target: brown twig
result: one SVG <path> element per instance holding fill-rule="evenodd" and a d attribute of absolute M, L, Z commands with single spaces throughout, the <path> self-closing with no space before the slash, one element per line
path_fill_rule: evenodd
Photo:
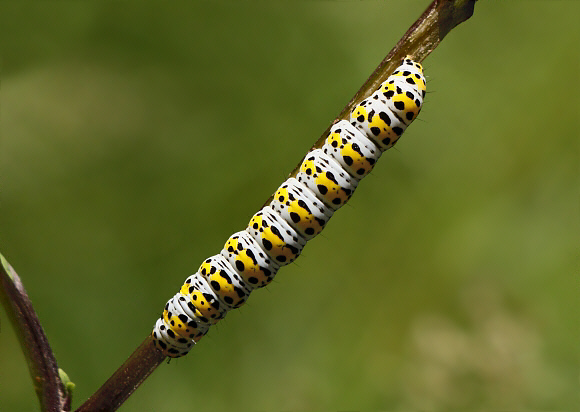
<path fill-rule="evenodd" d="M 9 263 L 0 254 L 0 298 L 15 330 L 29 367 L 29 371 L 39 400 L 42 411 L 58 412 L 70 410 L 71 397 L 60 378 L 57 363 L 47 338 L 20 279 Z"/>
<path fill-rule="evenodd" d="M 422 61 L 429 53 L 433 51 L 449 31 L 473 15 L 475 0 L 435 0 L 405 34 L 380 64 L 335 120 L 335 122 L 344 119 L 348 116 L 355 104 L 372 93 L 394 70 L 405 56 L 410 56 L 417 61 Z M 132 355 L 90 399 L 77 410 L 77 412 L 115 410 L 125 401 L 157 366 L 162 363 L 164 356 L 154 348 L 149 336 Z M 312 147 L 321 147 L 330 130 L 330 126 Z M 290 175 L 294 176 L 302 160 Z"/>
<path fill-rule="evenodd" d="M 82 406 L 77 409 L 77 412 L 108 411 L 113 411 L 117 409 L 158 366 L 164 361 L 165 357 L 161 352 L 154 348 L 151 336 L 148 336 L 144 341 L 131 355 L 127 360 Z"/>

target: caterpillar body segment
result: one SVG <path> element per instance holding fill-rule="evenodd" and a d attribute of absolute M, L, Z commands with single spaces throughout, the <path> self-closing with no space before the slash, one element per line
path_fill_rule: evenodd
<path fill-rule="evenodd" d="M 322 148 L 325 154 L 329 155 L 341 165 L 343 169 L 349 173 L 353 178 L 359 180 L 366 176 L 373 168 L 380 157 L 382 153 L 371 140 L 370 140 L 346 120 L 342 120 L 332 126 L 329 134 Z"/>
<path fill-rule="evenodd" d="M 175 338 L 175 333 L 169 329 L 169 327 L 162 318 L 159 318 L 156 323 L 152 333 L 154 346 L 161 351 L 167 356 L 172 357 L 181 357 L 188 353 L 191 348 L 194 344 L 193 340 L 188 340 L 184 338 L 179 338 L 182 342 Z M 171 332 L 171 335 L 167 332 Z"/>
<path fill-rule="evenodd" d="M 376 97 L 378 95 L 374 94 L 372 96 L 360 102 L 353 110 L 350 116 L 351 124 L 364 134 L 383 151 L 387 150 L 395 144 L 408 126 L 391 110 L 386 102 Z"/>
<path fill-rule="evenodd" d="M 203 322 L 211 324 L 215 324 L 224 317 L 226 313 L 226 309 L 209 285 L 204 277 L 198 273 L 195 274 L 188 277 L 182 286 L 180 292 L 189 298 L 190 302 L 195 308 L 195 314 L 197 318 Z"/>
<path fill-rule="evenodd" d="M 271 202 L 253 215 L 246 229 L 235 233 L 229 237 L 220 253 L 205 260 L 197 272 L 188 277 L 178 293 L 168 301 L 152 332 L 153 345 L 168 357 L 183 357 L 207 332 L 209 328 L 223 318 L 228 311 L 244 304 L 253 290 L 268 285 L 273 279 L 280 267 L 291 263 L 299 256 L 307 242 L 321 232 L 334 212 L 349 200 L 361 179 L 371 171 L 383 152 L 393 146 L 421 110 L 426 89 L 422 66 L 407 57 L 387 80 L 370 96 L 355 105 L 348 120 L 339 121 L 331 127 L 329 135 L 320 149 L 314 149 L 306 155 L 295 176 L 286 180 L 277 190 Z"/>
<path fill-rule="evenodd" d="M 402 77 L 405 82 L 415 87 L 417 91 L 421 92 L 423 99 L 426 91 L 426 80 L 423 73 L 423 69 L 421 64 L 410 59 L 406 57 L 403 62 L 393 73 L 390 78 Z"/>
<path fill-rule="evenodd" d="M 307 187 L 321 200 L 329 207 L 336 211 L 349 200 L 357 186 L 358 180 L 354 179 L 331 157 L 325 154 L 322 149 L 316 149 L 307 154 L 296 176 L 297 180 L 302 183 Z"/>
<path fill-rule="evenodd" d="M 280 266 L 287 265 L 296 259 L 300 254 L 307 241 L 301 236 L 277 213 L 269 206 L 265 206 L 251 218 L 247 230 L 250 234 L 271 258 Z"/>
<path fill-rule="evenodd" d="M 202 320 L 196 317 L 195 313 L 190 310 L 186 303 L 188 299 L 178 292 L 174 297 L 167 302 L 163 312 L 163 319 L 168 326 L 173 332 L 182 337 L 190 340 L 197 341 L 206 334 L 209 329 L 210 324 L 202 321 Z"/>
<path fill-rule="evenodd" d="M 270 283 L 274 277 L 280 266 L 271 258 L 248 232 L 244 230 L 234 234 L 227 240 L 221 253 L 228 261 L 233 268 L 237 271 L 244 280 L 247 286 L 251 289 L 263 287 Z"/>
<path fill-rule="evenodd" d="M 321 232 L 332 215 L 333 211 L 314 195 L 309 189 L 294 178 L 290 178 L 279 187 L 274 196 L 269 206 L 291 225 L 305 240 L 309 240 Z"/>
<path fill-rule="evenodd" d="M 185 315 L 189 319 L 188 326 L 190 321 L 195 321 L 196 326 L 193 330 L 197 332 L 192 339 L 196 342 L 204 336 L 210 328 L 211 324 L 201 317 L 197 315 L 198 311 L 194 304 L 191 301 L 190 297 L 179 292 L 171 300 L 173 303 L 173 310 L 175 310 L 175 314 L 181 318 L 181 315 Z M 167 322 L 173 330 L 175 329 L 171 323 Z"/>
<path fill-rule="evenodd" d="M 232 267 L 225 257 L 220 254 L 211 257 L 205 260 L 201 265 L 198 271 L 206 280 L 208 284 L 217 297 L 224 305 L 228 310 L 240 307 L 248 298 L 250 294 L 250 289 L 246 284 L 239 273 Z"/>
<path fill-rule="evenodd" d="M 423 96 L 408 84 L 398 78 L 382 84 L 380 89 L 375 92 L 371 97 L 372 98 L 381 100 L 382 103 L 386 104 L 391 111 L 401 120 L 407 125 L 411 123 L 416 118 L 420 111 L 423 101 Z"/>

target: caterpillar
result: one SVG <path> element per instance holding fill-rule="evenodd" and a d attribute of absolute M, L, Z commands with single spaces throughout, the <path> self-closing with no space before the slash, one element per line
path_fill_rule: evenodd
<path fill-rule="evenodd" d="M 308 241 L 321 232 L 333 214 L 349 200 L 361 179 L 371 171 L 383 152 L 395 145 L 405 130 L 420 112 L 426 90 L 426 82 L 421 65 L 406 57 L 393 73 L 372 95 L 358 103 L 350 113 L 350 121 L 342 120 L 333 125 L 323 145 L 307 153 L 294 177 L 288 178 L 276 191 L 270 203 L 253 215 L 246 229 L 233 234 L 226 242 L 220 253 L 205 260 L 196 273 L 188 277 L 178 293 L 167 302 L 161 316 L 156 322 L 152 334 L 154 346 L 167 356 L 173 358 L 184 356 L 208 331 L 211 326 L 223 318 L 229 310 L 239 307 L 245 303 L 253 290 L 268 285 L 280 268 L 294 261 L 300 254 Z"/>

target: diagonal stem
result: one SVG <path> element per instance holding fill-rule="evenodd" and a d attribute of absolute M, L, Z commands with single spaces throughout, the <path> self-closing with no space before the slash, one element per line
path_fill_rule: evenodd
<path fill-rule="evenodd" d="M 144 341 L 131 355 L 127 360 L 83 405 L 76 410 L 76 412 L 109 411 L 116 410 L 165 359 L 165 357 L 161 352 L 154 348 L 151 336 L 148 336 Z"/>
<path fill-rule="evenodd" d="M 449 31 L 472 16 L 476 0 L 434 0 L 428 8 L 410 28 L 375 70 L 361 88 L 336 118 L 335 122 L 347 117 L 356 103 L 372 93 L 392 72 L 400 63 L 405 56 L 410 56 L 417 61 L 421 61 L 433 51 Z M 77 412 L 99 411 L 104 410 L 112 411 L 117 409 L 137 388 L 164 360 L 164 356 L 154 348 L 150 335 L 130 357 L 89 400 L 79 408 Z M 314 145 L 313 148 L 321 147 L 330 130 L 330 125 Z M 294 176 L 302 160 L 290 175 Z"/>

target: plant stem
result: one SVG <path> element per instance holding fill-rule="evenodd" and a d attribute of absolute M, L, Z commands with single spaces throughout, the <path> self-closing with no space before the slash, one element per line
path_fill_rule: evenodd
<path fill-rule="evenodd" d="M 379 65 L 360 89 L 340 113 L 333 123 L 347 118 L 355 104 L 371 94 L 392 73 L 406 55 L 420 62 L 433 51 L 449 31 L 462 22 L 468 19 L 473 13 L 475 0 L 434 0 L 424 13 L 420 17 L 409 29 L 397 44 Z M 88 401 L 79 408 L 76 412 L 97 411 L 106 410 L 111 411 L 117 409 L 153 371 L 163 361 L 164 356 L 154 348 L 149 336 L 131 356 Z M 321 147 L 329 132 L 331 125 L 314 144 L 313 148 Z M 297 166 L 289 176 L 294 176 L 303 160 Z M 270 203 L 271 197 L 266 203 Z"/>
<path fill-rule="evenodd" d="M 27 362 L 35 391 L 38 397 L 42 411 L 52 412 L 69 411 L 71 398 L 61 381 L 56 360 L 43 329 L 25 290 L 20 278 L 8 262 L 0 254 L 0 300 L 6 311 L 14 328 Z"/>
<path fill-rule="evenodd" d="M 116 372 L 80 407 L 75 411 L 80 412 L 107 411 L 113 411 L 117 409 L 161 363 L 165 360 L 165 356 L 161 352 L 154 348 L 151 336 L 148 336 L 144 341 L 130 356 Z"/>

